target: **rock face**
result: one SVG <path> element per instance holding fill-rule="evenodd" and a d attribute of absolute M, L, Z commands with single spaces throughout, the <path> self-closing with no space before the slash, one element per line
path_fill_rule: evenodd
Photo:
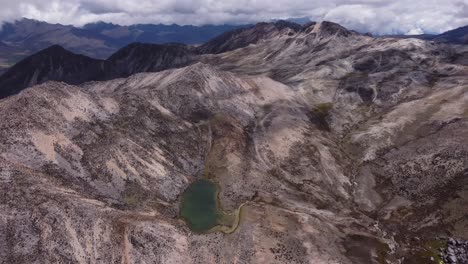
<path fill-rule="evenodd" d="M 8 263 L 54 262 L 101 263 L 428 263 L 439 258 L 439 246 L 433 247 L 437 237 L 457 237 L 461 242 L 468 239 L 466 208 L 468 200 L 468 67 L 455 59 L 468 51 L 464 46 L 432 43 L 414 39 L 374 38 L 357 34 L 332 23 L 309 24 L 297 30 L 286 28 L 241 48 L 218 54 L 202 54 L 190 65 L 158 72 L 134 74 L 125 78 L 71 85 L 57 82 L 46 82 L 0 100 L 0 203 L 0 258 Z M 231 212 L 242 204 L 240 223 L 236 231 L 229 235 L 221 233 L 193 234 L 179 217 L 181 193 L 200 176 L 208 178 L 220 186 L 219 198 L 224 211 Z M 458 262 L 461 249 L 451 247 Z"/>
<path fill-rule="evenodd" d="M 468 263 L 468 241 L 458 240 L 451 238 L 447 240 L 447 245 L 446 249 L 442 250 L 441 255 L 445 263 Z"/>

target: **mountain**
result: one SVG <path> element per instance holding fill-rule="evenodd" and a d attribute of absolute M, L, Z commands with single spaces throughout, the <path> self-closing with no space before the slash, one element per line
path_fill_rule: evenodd
<path fill-rule="evenodd" d="M 312 22 L 309 17 L 297 17 L 293 18 L 288 18 L 284 20 L 287 21 L 303 25 L 307 24 L 311 22 Z"/>
<path fill-rule="evenodd" d="M 378 38 L 362 35 L 330 22 L 308 24 L 297 28 L 269 26 L 267 30 L 244 29 L 259 35 L 248 39 L 241 30 L 229 36 L 236 45 L 221 41 L 209 47 L 214 51 L 233 46 L 228 52 L 208 54 L 182 46 L 130 46 L 114 56 L 141 70 L 149 69 L 147 63 L 155 60 L 166 66 L 165 53 L 179 55 L 177 68 L 154 72 L 137 73 L 127 77 L 75 85 L 51 81 L 25 89 L 0 101 L 0 256 L 7 263 L 29 263 L 39 260 L 49 263 L 306 263 L 467 263 L 468 237 L 466 213 L 468 198 L 468 67 L 458 60 L 466 51 L 466 46 L 412 39 Z M 191 219 L 183 217 L 182 206 L 188 201 L 203 213 L 201 221 L 209 220 L 213 207 L 217 208 L 213 227 L 202 232 L 191 229 Z M 201 190 L 202 201 L 185 190 L 202 180 L 216 187 Z M 187 50 L 195 52 L 193 61 L 184 59 Z M 163 51 L 155 59 L 153 50 Z M 148 61 L 140 54 L 150 54 Z"/>
<path fill-rule="evenodd" d="M 82 55 L 75 54 L 66 50 L 60 46 L 54 45 L 35 54 L 17 63 L 2 75 L 0 77 L 0 98 L 15 94 L 27 87 L 50 80 L 58 80 L 73 84 L 78 84 L 89 80 L 102 78 L 102 61 Z"/>
<path fill-rule="evenodd" d="M 94 59 L 83 55 L 73 53 L 57 45 L 52 46 L 30 56 L 16 64 L 2 75 L 0 75 L 0 99 L 19 92 L 25 88 L 51 80 L 60 81 L 70 84 L 80 84 L 84 82 L 104 80 L 126 77 L 139 72 L 154 72 L 177 67 L 187 66 L 195 61 L 196 55 L 194 49 L 181 44 L 152 44 L 134 43 L 123 48 L 105 60 Z"/>
<path fill-rule="evenodd" d="M 246 28 L 242 28 L 232 31 L 226 32 L 202 45 L 198 48 L 201 53 L 221 53 L 244 47 L 256 43 L 261 40 L 267 38 L 271 38 L 289 31 L 293 34 L 301 30 L 302 26 L 293 22 L 281 21 L 271 23 L 259 23 L 254 26 Z"/>
<path fill-rule="evenodd" d="M 103 58 L 117 49 L 106 41 L 108 40 L 81 29 L 75 28 L 72 26 L 66 26 L 58 24 L 51 24 L 29 19 L 23 19 L 12 23 L 7 23 L 3 24 L 0 34 L 0 40 L 20 50 L 25 54 L 31 54 L 52 45 L 60 45 L 76 53 L 80 53 L 92 57 L 99 58 Z"/>
<path fill-rule="evenodd" d="M 6 69 L 12 65 L 18 56 L 22 56 L 20 51 L 14 47 L 7 44 L 2 41 L 0 41 L 0 74 L 6 70 Z"/>
<path fill-rule="evenodd" d="M 80 28 L 58 24 L 51 24 L 44 22 L 28 19 L 22 19 L 11 23 L 4 23 L 0 32 L 0 42 L 3 42 L 19 50 L 14 53 L 10 53 L 2 52 L 2 47 L 0 47 L 0 60 L 16 62 L 27 56 L 52 45 L 59 45 L 73 52 L 94 58 L 105 59 L 122 47 L 134 42 L 140 42 L 160 44 L 164 43 L 175 42 L 187 44 L 196 44 L 203 43 L 212 38 L 226 31 L 232 30 L 244 26 L 230 25 L 223 25 L 191 26 L 142 24 L 126 26 L 122 26 L 103 22 L 88 24 Z"/>
<path fill-rule="evenodd" d="M 1 41 L 0 42 L 0 52 L 3 53 L 14 52 L 15 50 L 15 48 Z"/>
<path fill-rule="evenodd" d="M 439 35 L 434 36 L 433 38 L 428 38 L 431 40 L 448 43 L 461 44 L 468 44 L 468 26 L 464 26 L 453 30 L 448 31 Z"/>

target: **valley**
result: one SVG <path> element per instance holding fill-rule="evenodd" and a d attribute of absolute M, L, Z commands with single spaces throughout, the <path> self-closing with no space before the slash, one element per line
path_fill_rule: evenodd
<path fill-rule="evenodd" d="M 468 65 L 463 61 L 468 46 L 413 39 L 377 38 L 357 33 L 332 22 L 313 22 L 303 25 L 280 21 L 227 32 L 196 48 L 179 45 L 131 44 L 104 61 L 74 54 L 56 45 L 51 53 L 37 53 L 27 59 L 32 67 L 16 66 L 0 77 L 0 116 L 0 241 L 0 258 L 9 263 L 31 263 L 38 259 L 48 262 L 97 263 L 369 263 L 430 263 L 455 257 L 458 264 L 465 261 L 462 251 L 468 239 L 466 207 L 468 199 Z"/>

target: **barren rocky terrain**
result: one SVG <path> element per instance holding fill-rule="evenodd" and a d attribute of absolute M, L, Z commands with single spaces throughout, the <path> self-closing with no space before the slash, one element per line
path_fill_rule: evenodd
<path fill-rule="evenodd" d="M 0 101 L 0 263 L 389 263 L 467 263 L 465 251 L 468 234 L 468 66 L 462 58 L 468 51 L 468 46 L 443 44 L 414 39 L 392 39 L 363 36 L 332 23 L 311 23 L 300 29 L 288 27 L 247 40 L 253 42 L 223 53 L 200 55 L 198 62 L 181 68 L 149 73 L 138 73 L 125 78 L 74 85 L 51 81 L 32 87 Z M 190 183 L 203 177 L 216 183 L 220 187 L 219 201 L 225 212 L 234 212 L 241 204 L 239 225 L 233 233 L 211 232 L 200 234 L 192 232 L 179 215 L 181 196 Z"/>

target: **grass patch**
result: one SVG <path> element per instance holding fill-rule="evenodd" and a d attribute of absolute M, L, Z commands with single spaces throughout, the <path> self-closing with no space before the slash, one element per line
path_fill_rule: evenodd
<path fill-rule="evenodd" d="M 445 240 L 434 239 L 434 240 L 423 241 L 421 248 L 413 254 L 404 262 L 402 263 L 407 264 L 430 263 L 440 264 L 444 264 L 443 260 L 439 257 L 439 248 L 444 248 L 447 246 Z M 430 261 L 431 257 L 435 260 L 434 261 Z"/>
<path fill-rule="evenodd" d="M 123 200 L 126 205 L 130 207 L 136 207 L 138 204 L 138 197 L 135 195 L 130 194 L 126 194 L 125 196 L 124 194 Z"/>
<path fill-rule="evenodd" d="M 145 193 L 145 191 L 137 182 L 131 181 L 127 181 L 126 183 L 124 192 L 122 194 L 122 200 L 124 204 L 124 206 L 128 209 L 133 209 L 137 208 L 143 204 L 147 197 Z"/>
<path fill-rule="evenodd" d="M 333 107 L 333 103 L 320 103 L 322 104 L 318 104 L 314 107 L 314 111 L 319 114 L 324 116 L 327 117 L 330 111 Z"/>
<path fill-rule="evenodd" d="M 353 234 L 348 237 L 343 246 L 346 248 L 346 255 L 355 263 L 376 263 L 383 264 L 387 263 L 387 260 L 389 249 L 388 245 L 379 240 L 375 238 L 361 235 L 357 234 Z"/>
<path fill-rule="evenodd" d="M 314 106 L 312 110 L 309 112 L 308 116 L 310 121 L 317 126 L 320 130 L 329 131 L 330 131 L 330 128 L 327 119 L 332 108 L 333 108 L 333 104 L 331 103 L 322 103 Z"/>

